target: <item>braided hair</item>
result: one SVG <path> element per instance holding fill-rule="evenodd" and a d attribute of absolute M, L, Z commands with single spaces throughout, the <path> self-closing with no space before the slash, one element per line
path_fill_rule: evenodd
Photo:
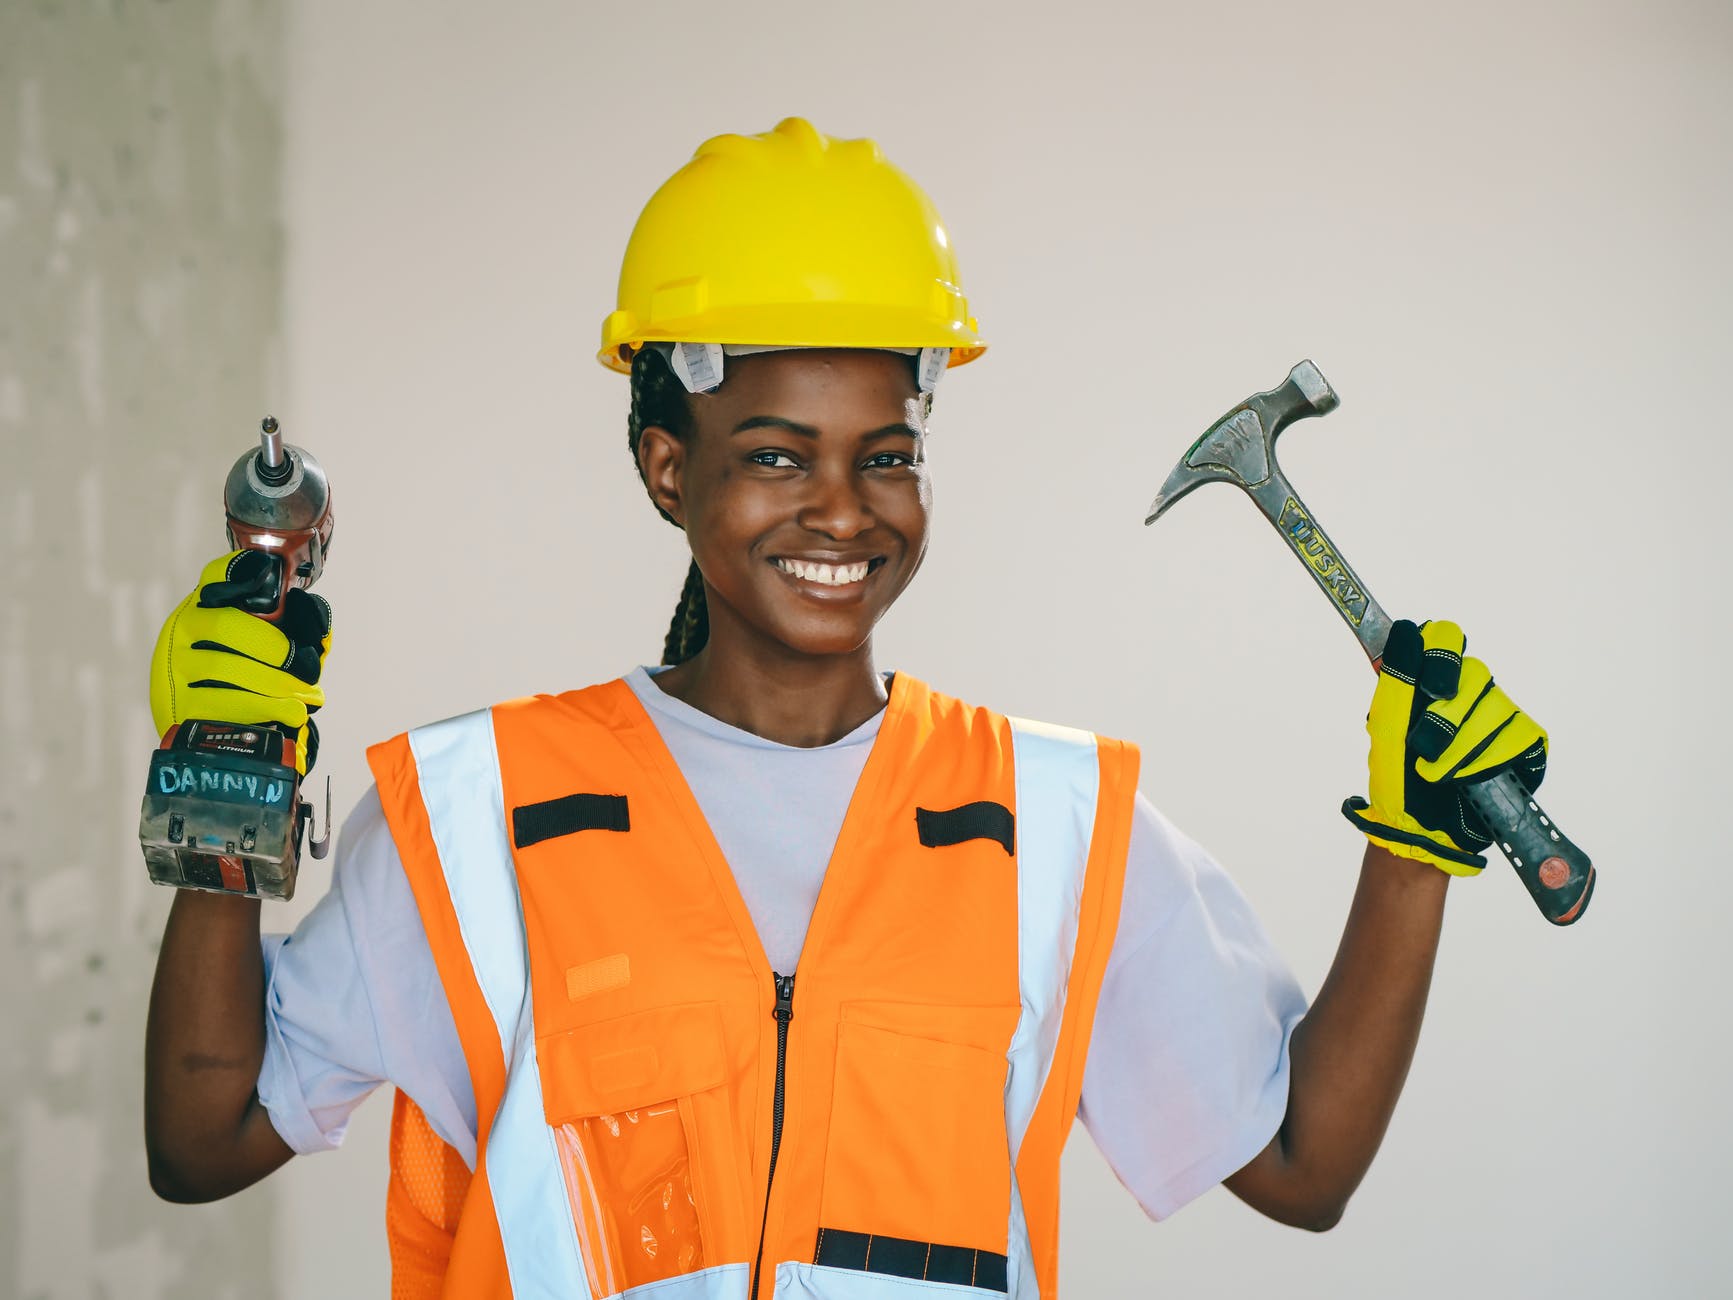
<path fill-rule="evenodd" d="M 630 409 L 628 420 L 628 446 L 642 482 L 643 470 L 637 454 L 643 429 L 650 426 L 662 427 L 684 442 L 692 433 L 692 417 L 686 390 L 658 350 L 644 346 L 638 350 L 632 361 Z M 689 566 L 688 573 L 665 640 L 662 663 L 669 666 L 685 662 L 701 650 L 708 638 L 708 622 L 702 574 L 694 560 Z M 658 513 L 671 524 L 677 522 L 658 505 Z"/>

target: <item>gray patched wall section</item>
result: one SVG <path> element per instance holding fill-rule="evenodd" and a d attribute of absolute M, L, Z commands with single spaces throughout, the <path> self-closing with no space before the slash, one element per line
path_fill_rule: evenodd
<path fill-rule="evenodd" d="M 221 546 L 221 506 L 209 496 L 278 384 L 284 245 L 280 221 L 283 25 L 280 0 L 0 0 L 0 824 L 0 1295 L 20 1297 L 273 1296 L 272 1190 L 267 1185 L 214 1207 L 168 1207 L 149 1193 L 141 1142 L 141 1047 L 149 980 L 169 896 L 147 882 L 136 843 L 138 804 L 153 738 L 145 695 L 147 661 L 162 615 Z"/>

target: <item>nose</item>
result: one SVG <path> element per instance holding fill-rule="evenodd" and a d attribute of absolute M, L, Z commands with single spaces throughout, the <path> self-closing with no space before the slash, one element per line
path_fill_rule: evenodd
<path fill-rule="evenodd" d="M 862 491 L 862 485 L 851 468 L 827 467 L 810 475 L 808 494 L 797 515 L 797 521 L 802 527 L 837 540 L 847 540 L 864 532 L 874 524 L 874 517 Z"/>

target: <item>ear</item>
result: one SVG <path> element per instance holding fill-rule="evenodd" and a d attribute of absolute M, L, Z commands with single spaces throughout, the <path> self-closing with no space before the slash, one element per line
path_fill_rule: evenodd
<path fill-rule="evenodd" d="M 638 447 L 638 458 L 640 473 L 651 501 L 678 525 L 684 528 L 684 505 L 681 493 L 681 479 L 686 453 L 686 445 L 663 426 L 649 424 L 641 432 Z"/>

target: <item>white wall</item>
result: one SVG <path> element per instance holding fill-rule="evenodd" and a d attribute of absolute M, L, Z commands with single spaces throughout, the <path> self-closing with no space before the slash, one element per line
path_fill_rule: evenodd
<path fill-rule="evenodd" d="M 1363 716 L 1371 682 L 1354 644 L 1241 497 L 1216 487 L 1146 532 L 1143 509 L 1187 444 L 1218 413 L 1311 355 L 1345 397 L 1341 411 L 1286 438 L 1284 463 L 1373 589 L 1400 615 L 1453 617 L 1555 739 L 1546 803 L 1601 863 L 1597 901 L 1575 930 L 1549 930 L 1501 864 L 1454 892 L 1426 1036 L 1385 1149 L 1341 1227 L 1321 1239 L 1272 1226 L 1218 1191 L 1163 1226 L 1148 1224 L 1081 1135 L 1068 1156 L 1065 1272 L 1071 1295 L 1705 1295 L 1727 1284 L 1716 1254 L 1729 1143 L 1720 957 L 1729 890 L 1718 828 L 1728 715 L 1714 667 L 1728 627 L 1718 498 L 1730 461 L 1720 424 L 1727 354 L 1733 29 L 1725 6 L 1687 3 L 960 6 L 438 4 L 380 1 L 300 6 L 292 16 L 287 179 L 289 386 L 279 414 L 333 473 L 340 521 L 326 588 L 338 611 L 323 762 L 345 804 L 364 789 L 363 745 L 408 725 L 510 695 L 595 681 L 655 655 L 685 567 L 679 539 L 639 497 L 622 444 L 626 385 L 590 360 L 628 230 L 645 197 L 705 136 L 805 114 L 830 133 L 871 135 L 932 193 L 949 224 L 992 352 L 945 382 L 936 417 L 938 526 L 927 570 L 882 632 L 883 662 L 999 708 L 1122 733 L 1146 746 L 1145 790 L 1231 866 L 1310 989 L 1322 979 L 1347 907 L 1360 848 L 1335 806 L 1363 783 Z M 287 1295 L 382 1295 L 383 1104 L 358 1117 L 349 1150 L 288 1169 L 279 1241 Z"/>
<path fill-rule="evenodd" d="M 28 1300 L 234 1296 L 258 1300 L 277 1295 L 271 1185 L 218 1205 L 188 1209 L 161 1204 L 148 1191 L 141 1129 L 142 1039 L 152 968 L 171 894 L 148 883 L 137 843 L 139 806 L 154 736 L 144 694 L 150 650 L 170 601 L 222 545 L 221 478 L 280 384 L 283 247 L 280 227 L 282 6 L 274 0 L 188 0 L 145 6 L 5 2 L 0 4 L 0 991 L 0 1295 Z"/>

